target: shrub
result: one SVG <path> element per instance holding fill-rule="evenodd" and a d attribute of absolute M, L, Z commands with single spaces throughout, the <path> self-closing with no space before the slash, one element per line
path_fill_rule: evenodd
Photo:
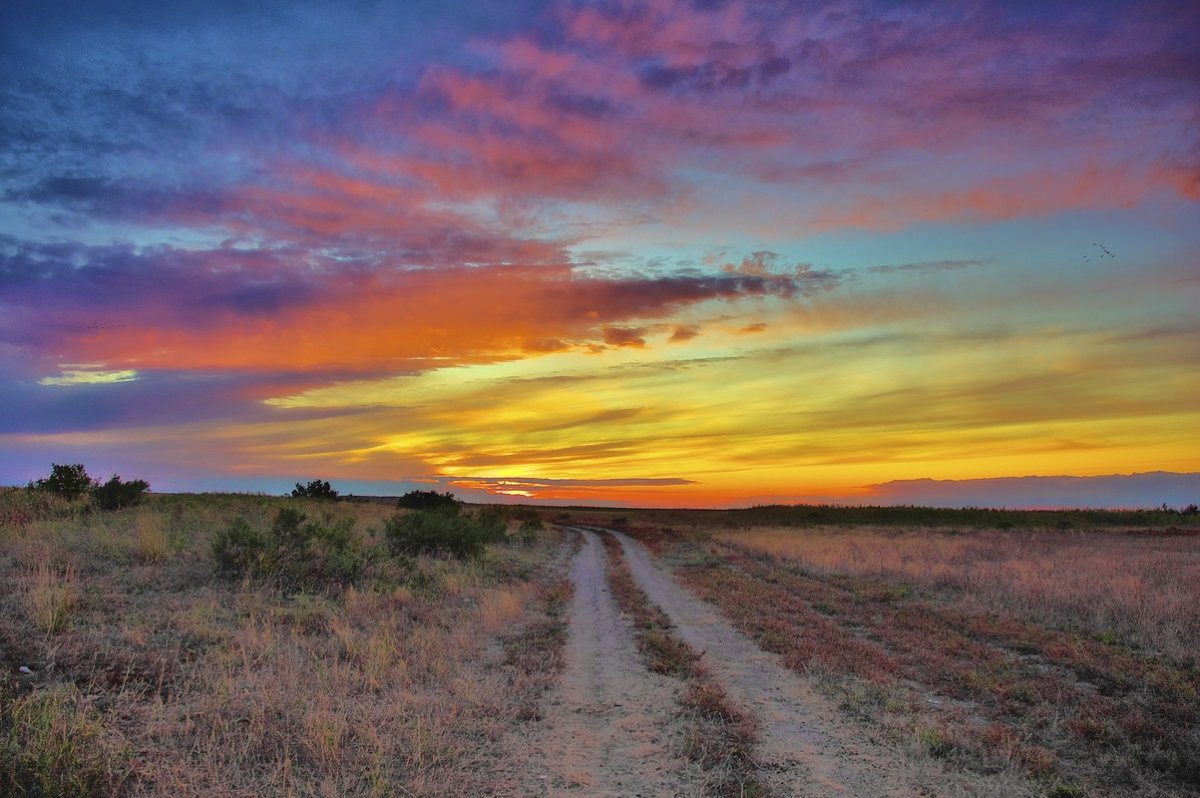
<path fill-rule="evenodd" d="M 426 491 L 416 490 L 404 494 L 399 500 L 397 506 L 402 509 L 425 510 L 443 510 L 456 513 L 460 510 L 461 504 L 450 492 L 440 494 L 434 491 Z"/>
<path fill-rule="evenodd" d="M 235 576 L 246 575 L 262 577 L 273 581 L 287 591 L 322 590 L 355 584 L 361 576 L 365 561 L 364 553 L 353 533 L 353 519 L 348 519 L 335 523 L 309 521 L 306 515 L 290 508 L 282 508 L 266 533 L 260 532 L 243 519 L 236 520 L 213 539 L 213 555 L 220 572 Z"/>
<path fill-rule="evenodd" d="M 93 501 L 103 510 L 115 510 L 132 506 L 139 503 L 144 499 L 144 495 L 149 488 L 149 484 L 145 480 L 138 479 L 123 483 L 119 476 L 113 475 L 109 481 L 94 488 L 92 492 Z"/>
<path fill-rule="evenodd" d="M 335 523 L 308 521 L 305 515 L 289 508 L 279 510 L 268 536 L 269 571 L 283 586 L 294 589 L 317 589 L 354 584 L 360 578 L 364 563 L 363 553 L 353 534 L 353 519 L 347 518 Z"/>
<path fill-rule="evenodd" d="M 20 698 L 8 698 L 0 683 L 0 795 L 85 798 L 119 794 L 130 773 L 128 746 L 114 737 L 74 685 L 61 685 Z"/>
<path fill-rule="evenodd" d="M 213 538 L 212 551 L 219 570 L 228 575 L 253 574 L 262 570 L 266 560 L 266 538 L 245 520 L 240 518 L 230 523 L 225 529 L 218 532 Z"/>
<path fill-rule="evenodd" d="M 446 554 L 462 559 L 482 554 L 487 544 L 503 540 L 504 532 L 503 524 L 487 514 L 472 516 L 457 513 L 425 511 L 394 516 L 384 523 L 383 533 L 393 555 L 415 556 L 422 554 Z"/>
<path fill-rule="evenodd" d="M 517 532 L 516 538 L 519 543 L 526 546 L 532 546 L 536 544 L 539 539 L 544 526 L 540 518 L 528 518 L 521 522 Z"/>
<path fill-rule="evenodd" d="M 493 506 L 485 506 L 476 511 L 475 518 L 476 523 L 483 529 L 485 537 L 491 542 L 499 541 L 504 539 L 507 526 L 507 513 L 501 508 Z"/>
<path fill-rule="evenodd" d="M 291 494 L 293 498 L 338 499 L 338 492 L 332 488 L 329 482 L 316 479 L 310 481 L 306 486 L 297 483 Z"/>
<path fill-rule="evenodd" d="M 65 465 L 53 463 L 50 475 L 31 484 L 29 487 L 49 492 L 67 499 L 72 500 L 90 492 L 95 486 L 95 481 L 90 478 L 82 464 Z"/>

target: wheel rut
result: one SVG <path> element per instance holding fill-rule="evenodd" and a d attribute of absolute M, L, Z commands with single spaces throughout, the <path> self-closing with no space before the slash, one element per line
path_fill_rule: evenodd
<path fill-rule="evenodd" d="M 630 622 L 621 616 L 607 584 L 605 551 L 598 537 L 592 531 L 580 530 L 584 542 L 572 563 L 570 575 L 574 588 L 564 655 L 565 667 L 558 685 L 545 696 L 541 720 L 532 725 L 515 758 L 527 763 L 500 794 L 517 796 L 703 796 L 704 776 L 699 768 L 674 752 L 682 748 L 676 716 L 677 681 L 647 671 L 638 655 Z"/>
<path fill-rule="evenodd" d="M 727 621 L 715 608 L 680 585 L 665 569 L 656 563 L 642 545 L 622 533 L 603 530 L 619 539 L 631 572 L 646 595 L 670 617 L 677 635 L 698 651 L 703 652 L 703 663 L 736 704 L 760 722 L 758 755 L 761 778 L 773 795 L 812 798 L 833 796 L 917 796 L 930 794 L 920 783 L 911 764 L 902 755 L 867 739 L 861 728 L 844 717 L 835 706 L 782 664 L 777 656 L 764 651 Z"/>

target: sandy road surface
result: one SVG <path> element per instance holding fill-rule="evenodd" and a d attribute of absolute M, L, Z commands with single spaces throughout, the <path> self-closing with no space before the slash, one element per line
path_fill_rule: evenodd
<path fill-rule="evenodd" d="M 678 584 L 637 542 L 620 533 L 612 532 L 620 541 L 633 576 L 652 601 L 663 609 L 677 627 L 676 633 L 698 651 L 705 652 L 702 661 L 735 703 L 758 719 L 761 725 L 758 757 L 762 767 L 761 778 L 776 796 L 913 796 L 929 794 L 920 789 L 912 767 L 901 756 L 864 738 L 861 729 L 848 722 L 828 700 L 817 694 L 771 654 L 764 652 L 720 615 L 717 610 Z"/>
<path fill-rule="evenodd" d="M 635 647 L 631 623 L 621 615 L 607 585 L 604 548 L 595 533 L 583 531 L 583 544 L 572 565 L 570 575 L 574 588 L 565 653 L 565 667 L 558 686 L 548 694 L 543 706 L 543 719 L 532 725 L 530 735 L 520 743 L 514 759 L 527 763 L 500 790 L 501 794 L 527 796 L 698 796 L 703 794 L 703 773 L 693 764 L 673 753 L 681 747 L 674 715 L 679 682 L 645 670 Z"/>

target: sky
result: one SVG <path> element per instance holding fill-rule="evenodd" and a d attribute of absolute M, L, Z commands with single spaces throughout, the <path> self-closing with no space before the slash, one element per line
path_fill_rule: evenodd
<path fill-rule="evenodd" d="M 387 494 L 432 487 L 475 500 L 662 506 L 725 506 L 804 501 L 1053 506 L 1057 484 L 1067 504 L 1155 506 L 1200 494 L 1200 14 L 1196 2 L 800 2 L 481 0 L 477 2 L 6 2 L 0 17 L 0 484 L 25 484 L 58 463 L 83 463 L 94 476 L 145 477 L 155 490 L 287 491 L 294 482 L 322 478 L 346 492 Z"/>

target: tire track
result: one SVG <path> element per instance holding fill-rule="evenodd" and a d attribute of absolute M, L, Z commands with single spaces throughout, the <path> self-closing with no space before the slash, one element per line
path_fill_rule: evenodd
<path fill-rule="evenodd" d="M 702 796 L 704 777 L 698 767 L 673 752 L 681 750 L 678 720 L 674 717 L 678 687 L 674 680 L 647 671 L 635 647 L 631 624 L 619 613 L 606 579 L 606 555 L 598 537 L 592 531 L 580 530 L 584 542 L 569 571 L 574 588 L 565 652 L 565 667 L 558 686 L 548 694 L 543 716 L 523 743 L 524 749 L 517 758 L 528 762 L 509 795 L 534 796 Z"/>
<path fill-rule="evenodd" d="M 704 654 L 704 664 L 738 705 L 756 717 L 761 725 L 758 758 L 762 766 L 761 778 L 774 795 L 813 798 L 832 796 L 917 796 L 930 794 L 920 786 L 912 765 L 898 754 L 865 738 L 861 729 L 845 719 L 837 709 L 779 661 L 733 627 L 717 610 L 678 584 L 636 541 L 621 533 L 603 529 L 620 541 L 632 574 L 649 598 L 669 616 L 679 637 Z"/>

